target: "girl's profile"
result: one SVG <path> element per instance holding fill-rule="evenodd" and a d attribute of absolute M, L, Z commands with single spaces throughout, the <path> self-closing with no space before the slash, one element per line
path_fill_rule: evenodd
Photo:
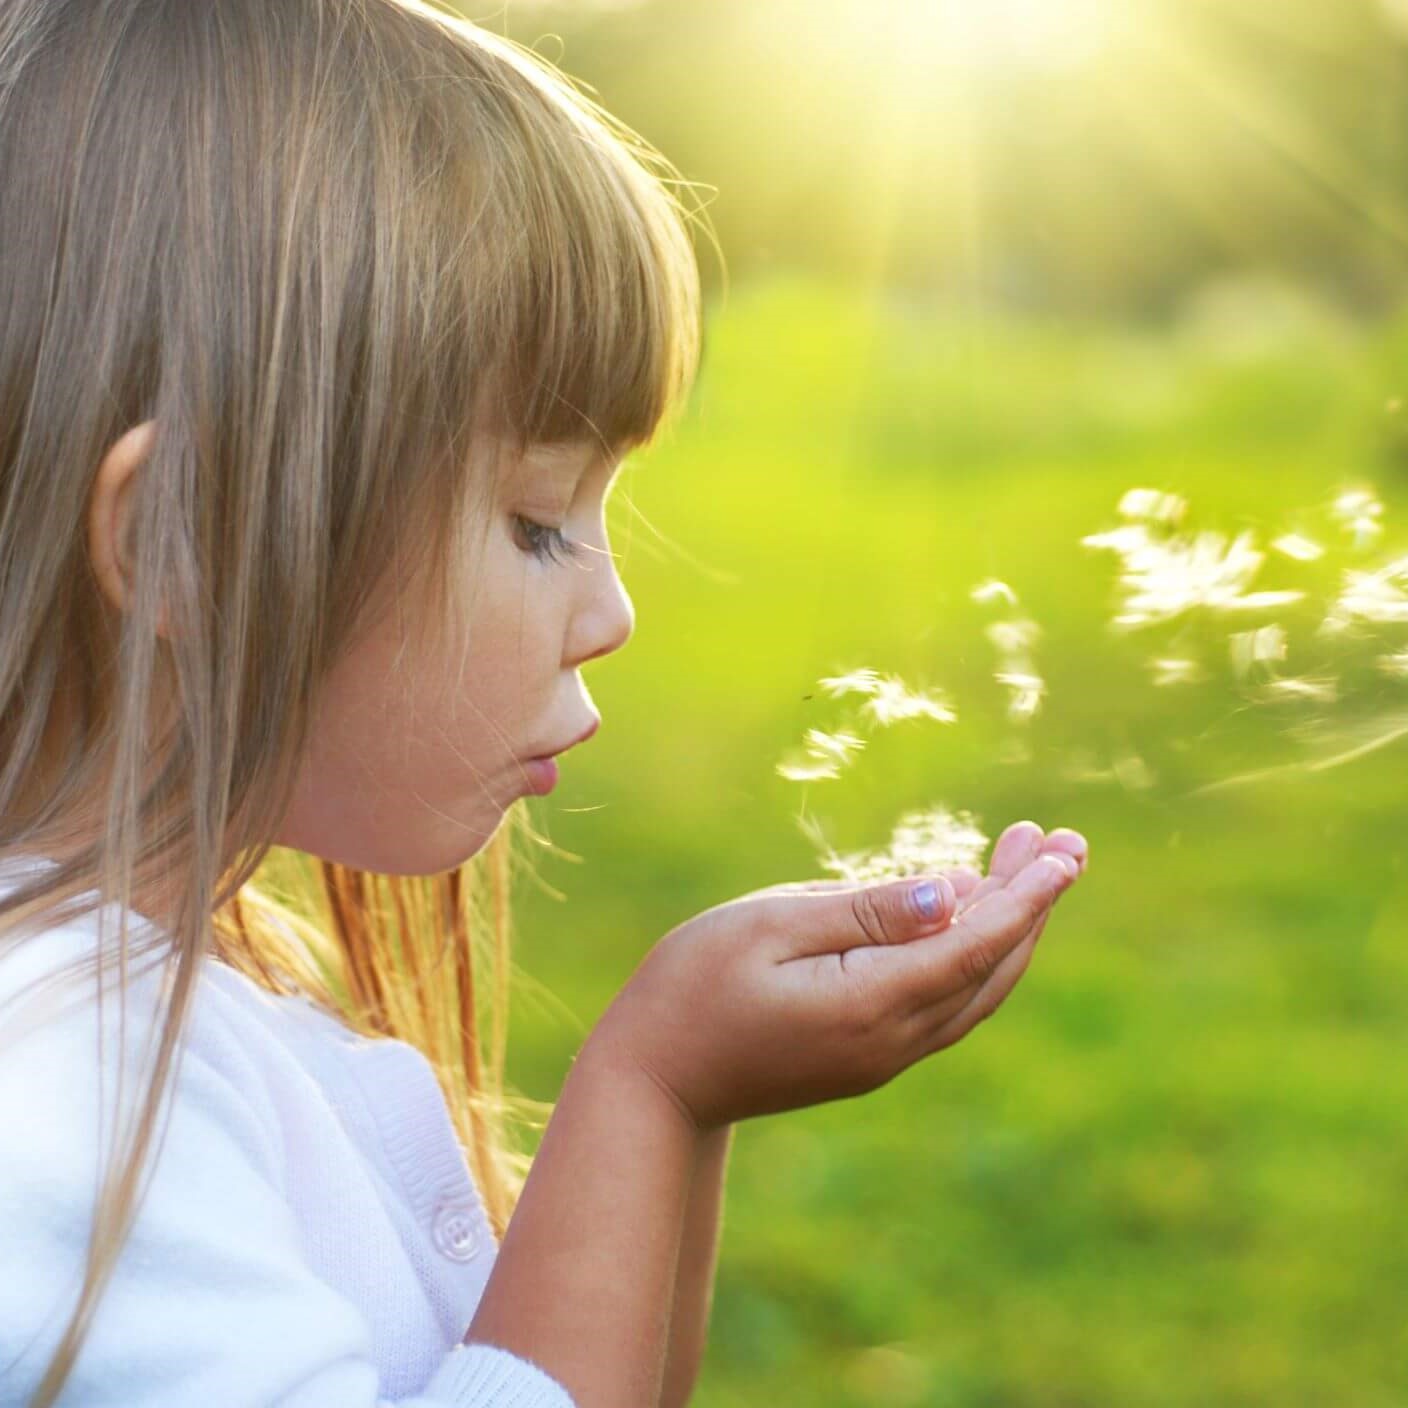
<path fill-rule="evenodd" d="M 0 16 L 0 1123 L 9 1133 L 0 1163 L 0 1405 L 265 1406 L 680 1404 L 690 1398 L 706 1340 L 729 1131 L 741 1120 L 866 1093 L 965 1036 L 1020 980 L 1054 902 L 1086 866 L 1082 837 L 1021 822 L 1003 833 L 985 878 L 965 870 L 873 885 L 792 882 L 721 904 L 640 945 L 644 958 L 581 1048 L 530 1168 L 513 1153 L 502 1088 L 512 826 L 524 797 L 546 795 L 601 720 L 583 673 L 626 645 L 636 617 L 609 542 L 605 510 L 624 457 L 653 437 L 687 395 L 699 356 L 701 301 L 685 188 L 666 161 L 534 55 L 421 0 L 7 0 Z M 275 846 L 303 856 L 318 923 L 255 876 Z"/>

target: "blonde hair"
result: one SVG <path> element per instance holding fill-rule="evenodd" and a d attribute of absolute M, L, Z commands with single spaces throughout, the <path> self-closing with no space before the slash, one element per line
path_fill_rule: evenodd
<path fill-rule="evenodd" d="M 509 1146 L 504 1089 L 511 825 L 466 866 L 428 877 L 383 877 L 270 849 L 316 719 L 319 685 L 368 621 L 370 605 L 408 543 L 429 604 L 411 628 L 445 650 L 463 643 L 465 586 L 489 475 L 483 445 L 594 440 L 617 454 L 649 439 L 685 393 L 698 361 L 699 291 L 683 185 L 664 161 L 533 54 L 418 0 L 7 0 L 0 12 L 0 818 L 0 857 L 67 855 L 0 900 L 0 954 L 47 926 L 115 905 L 120 998 L 133 953 L 157 952 L 163 977 L 150 1084 L 98 1196 L 81 1292 L 31 1408 L 49 1408 L 65 1383 L 131 1225 L 202 959 L 212 954 L 274 992 L 301 992 L 360 1032 L 412 1041 L 433 1063 L 492 1222 L 503 1232 L 525 1164 Z M 151 419 L 159 431 L 132 498 L 131 600 L 112 630 L 89 565 L 83 514 L 98 463 L 124 431 Z M 172 887 L 177 900 L 158 939 L 128 936 L 129 903 L 149 883 Z M 24 789 L 48 752 L 57 771 L 31 806 Z M 105 985 L 101 910 L 98 958 L 80 970 Z"/>

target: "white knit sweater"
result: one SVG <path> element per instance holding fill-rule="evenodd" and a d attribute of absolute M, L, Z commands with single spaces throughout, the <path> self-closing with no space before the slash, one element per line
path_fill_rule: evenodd
<path fill-rule="evenodd" d="M 498 1250 L 432 1070 L 420 1052 L 400 1041 L 361 1039 L 302 999 L 276 998 L 213 958 L 204 964 L 170 1105 L 171 1121 L 140 1211 L 59 1404 L 88 1408 L 574 1408 L 565 1390 L 539 1368 L 494 1346 L 462 1344 Z M 4 1003 L 33 977 L 97 949 L 95 915 L 0 948 L 0 1408 L 23 1408 L 32 1394 L 76 1297 L 99 1170 L 99 1112 L 110 1135 L 116 1111 L 112 1086 L 120 1046 L 127 1065 L 122 1109 L 133 1110 L 159 975 L 149 962 L 131 984 L 124 1040 L 115 1029 L 116 1001 L 106 998 L 100 1035 L 89 981 L 54 1008 Z M 32 857 L 0 869 L 0 890 L 10 891 L 24 866 L 52 864 Z M 98 1041 L 106 1073 L 100 1093 Z"/>

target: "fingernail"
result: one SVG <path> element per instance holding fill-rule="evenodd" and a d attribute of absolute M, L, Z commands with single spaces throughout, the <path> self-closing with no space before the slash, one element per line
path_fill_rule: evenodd
<path fill-rule="evenodd" d="M 946 879 L 940 878 L 937 882 L 927 881 L 915 887 L 910 894 L 916 910 L 923 919 L 931 920 L 937 917 L 943 909 L 951 908 L 955 900 L 953 889 Z"/>
<path fill-rule="evenodd" d="M 1077 878 L 1080 872 L 1079 862 L 1073 857 L 1067 854 L 1058 852 L 1046 852 L 1042 858 L 1055 863 L 1061 870 L 1068 881 Z"/>

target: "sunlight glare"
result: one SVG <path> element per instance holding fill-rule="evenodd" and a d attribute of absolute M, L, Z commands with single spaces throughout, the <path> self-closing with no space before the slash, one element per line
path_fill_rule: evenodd
<path fill-rule="evenodd" d="M 1392 29 L 1396 31 L 1400 37 L 1408 38 L 1408 0 L 1379 0 L 1380 9 L 1385 20 Z"/>
<path fill-rule="evenodd" d="M 1110 0 L 936 0 L 908 0 L 902 7 L 911 13 L 913 26 L 929 26 L 947 62 L 958 65 L 991 68 L 1006 66 L 1053 69 L 1071 68 L 1096 57 L 1109 41 L 1116 9 Z"/>

